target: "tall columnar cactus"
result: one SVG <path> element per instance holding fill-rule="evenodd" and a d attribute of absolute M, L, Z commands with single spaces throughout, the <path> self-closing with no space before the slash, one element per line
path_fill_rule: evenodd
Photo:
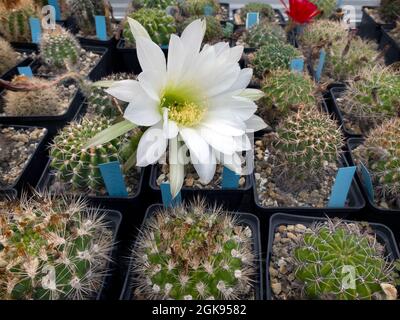
<path fill-rule="evenodd" d="M 39 86 L 42 85 L 47 88 L 24 92 L 7 91 L 4 96 L 5 103 L 4 108 L 4 112 L 9 116 L 54 116 L 60 114 L 60 106 L 62 102 L 59 95 L 59 92 L 55 86 L 49 86 L 50 82 L 48 80 L 37 78 L 29 79 L 24 76 L 19 76 L 13 79 L 12 83 L 17 85 L 29 82 Z"/>
<path fill-rule="evenodd" d="M 74 66 L 79 63 L 80 51 L 81 49 L 79 44 L 73 35 L 65 29 L 59 27 L 55 30 L 51 31 L 51 30 L 43 34 L 40 45 L 40 52 L 43 59 L 47 64 L 51 66 L 59 69 L 63 69 L 69 66 Z"/>
<path fill-rule="evenodd" d="M 253 27 L 245 34 L 244 40 L 248 47 L 259 48 L 264 45 L 267 45 L 272 42 L 281 42 L 285 43 L 287 41 L 287 37 L 285 32 L 281 26 L 277 24 L 271 23 L 261 23 Z"/>
<path fill-rule="evenodd" d="M 359 224 L 328 220 L 328 222 L 315 224 L 307 231 L 294 249 L 294 254 L 296 267 L 295 276 L 301 285 L 305 298 L 316 299 L 341 300 L 397 299 L 397 293 L 395 285 L 395 275 L 393 271 L 392 263 L 386 259 L 384 246 L 380 244 L 372 234 Z"/>
<path fill-rule="evenodd" d="M 381 4 L 379 10 L 381 17 L 387 22 L 392 22 L 397 20 L 400 16 L 400 0 L 381 0 Z"/>
<path fill-rule="evenodd" d="M 372 69 L 365 69 L 358 77 L 355 81 L 352 81 L 339 102 L 340 109 L 348 117 L 357 124 L 363 133 L 368 133 L 368 131 L 381 123 L 386 119 L 390 119 L 396 117 L 400 114 L 400 72 L 378 66 Z"/>
<path fill-rule="evenodd" d="M 185 0 L 183 1 L 178 1 L 179 7 L 181 8 L 182 14 L 183 15 L 187 17 L 194 16 L 200 16 L 205 14 L 205 7 L 209 6 L 210 7 L 212 8 L 214 16 L 218 13 L 219 9 L 219 4 L 217 0 Z"/>
<path fill-rule="evenodd" d="M 400 158 L 400 118 L 395 118 L 384 123 L 370 132 L 364 144 L 355 150 L 355 154 L 357 159 L 365 164 L 369 170 L 372 177 L 373 183 L 376 191 L 386 199 L 388 203 L 398 204 L 400 200 L 400 163 L 398 159 Z"/>
<path fill-rule="evenodd" d="M 279 42 L 270 42 L 264 45 L 256 51 L 255 55 L 251 62 L 252 66 L 254 67 L 255 75 L 261 79 L 265 74 L 277 69 L 289 69 L 291 61 L 296 58 L 302 57 L 302 53 L 298 49 L 291 45 L 287 43 Z"/>
<path fill-rule="evenodd" d="M 324 19 L 330 18 L 336 11 L 337 7 L 337 0 L 311 0 L 311 2 L 312 2 L 318 6 L 318 8 L 321 12 L 322 13 L 318 16 L 321 18 L 325 18 Z"/>
<path fill-rule="evenodd" d="M 101 282 L 107 271 L 107 265 L 113 244 L 111 230 L 107 229 L 107 224 L 102 215 L 97 209 L 90 209 L 85 201 L 65 198 L 56 198 L 46 195 L 36 195 L 31 198 L 23 197 L 21 201 L 9 202 L 2 202 L 0 206 L 0 280 L 0 299 L 30 300 L 67 299 L 77 300 L 94 298 L 100 288 Z"/>
<path fill-rule="evenodd" d="M 321 47 L 327 47 L 332 44 L 339 43 L 347 42 L 349 32 L 343 23 L 338 22 L 329 20 L 321 19 L 322 20 L 317 20 L 310 24 L 305 27 L 303 32 L 300 37 L 300 42 L 301 46 L 305 49 L 310 49 L 316 46 Z"/>
<path fill-rule="evenodd" d="M 265 20 L 265 22 L 271 22 L 275 20 L 275 13 L 271 5 L 270 5 L 266 3 L 260 3 L 250 2 L 240 9 L 240 17 L 242 22 L 245 23 L 247 18 L 247 13 L 252 12 L 258 12 L 260 20 Z"/>
<path fill-rule="evenodd" d="M 7 41 L 0 37 L 0 75 L 1 75 L 6 72 L 17 64 L 17 54 L 11 46 Z"/>
<path fill-rule="evenodd" d="M 213 16 L 192 16 L 182 21 L 184 22 L 179 25 L 179 31 L 182 32 L 189 24 L 195 20 L 200 19 L 205 19 L 206 23 L 206 30 L 204 38 L 204 42 L 207 43 L 212 43 L 219 42 L 222 38 L 224 34 L 223 33 L 223 29 L 219 21 Z"/>
<path fill-rule="evenodd" d="M 22 42 L 31 42 L 31 34 L 29 20 L 30 17 L 35 17 L 36 15 L 35 8 L 32 0 L 21 0 L 8 5 L 9 6 L 2 6 L 0 3 L 0 33 L 7 41 Z"/>
<path fill-rule="evenodd" d="M 169 43 L 170 35 L 176 32 L 176 26 L 175 19 L 164 11 L 163 10 L 143 8 L 128 15 L 142 24 L 149 34 L 152 40 L 156 43 L 160 45 L 165 45 Z M 135 45 L 134 38 L 128 23 L 126 23 L 124 29 L 123 35 L 125 40 L 126 45 L 131 46 Z"/>
<path fill-rule="evenodd" d="M 316 93 L 316 86 L 313 80 L 308 75 L 301 73 L 295 73 L 289 70 L 279 69 L 270 73 L 266 78 L 262 89 L 265 95 L 259 103 L 259 112 L 261 117 L 270 124 L 273 124 L 293 111 L 297 111 L 299 107 L 310 106 L 314 106 L 317 104 Z"/>
<path fill-rule="evenodd" d="M 174 299 L 178 300 L 201 299 L 247 299 L 252 296 L 252 285 L 255 273 L 255 257 L 252 251 L 252 230 L 247 226 L 240 225 L 229 213 L 225 213 L 220 209 L 209 209 L 202 203 L 194 203 L 186 206 L 158 211 L 146 224 L 141 231 L 134 251 L 133 278 L 136 288 L 134 292 L 136 297 L 147 299 Z"/>
<path fill-rule="evenodd" d="M 344 139 L 340 129 L 338 127 L 336 121 L 332 120 L 328 114 L 321 113 L 317 108 L 301 108 L 298 113 L 289 115 L 286 119 L 282 120 L 277 129 L 278 138 L 275 144 L 275 149 L 286 165 L 287 172 L 292 178 L 296 178 L 300 185 L 310 177 L 318 175 L 324 168 L 325 163 L 336 163 L 344 145 Z"/>

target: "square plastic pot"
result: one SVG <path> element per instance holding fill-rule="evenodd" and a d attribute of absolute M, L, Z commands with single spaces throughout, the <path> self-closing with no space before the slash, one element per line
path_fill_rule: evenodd
<path fill-rule="evenodd" d="M 256 294 L 256 300 L 263 300 L 263 278 L 261 252 L 261 248 L 260 223 L 257 217 L 251 214 L 247 213 L 235 213 L 231 212 L 230 214 L 236 217 L 239 224 L 242 225 L 247 226 L 252 230 L 253 250 L 256 258 L 258 271 L 256 275 L 256 280 L 254 283 Z M 128 270 L 127 268 L 124 284 L 121 295 L 120 296 L 120 300 L 132 300 L 133 296 L 132 294 L 134 285 L 132 279 L 131 271 L 133 267 L 134 262 L 132 256 L 129 260 Z M 158 210 L 164 207 L 160 204 L 154 204 L 147 209 L 144 220 L 142 224 L 142 229 L 146 224 L 149 219 L 156 214 Z M 134 249 L 137 243 L 132 243 L 132 249 Z"/>
<path fill-rule="evenodd" d="M 389 33 L 391 29 L 388 29 L 382 28 L 382 35 L 380 41 L 380 49 L 383 50 L 387 47 L 385 54 L 385 61 L 386 65 L 390 65 L 399 61 L 400 61 L 400 45 L 393 39 Z"/>
<path fill-rule="evenodd" d="M 362 13 L 363 13 L 361 22 L 359 26 L 358 31 L 359 36 L 360 36 L 365 39 L 372 40 L 378 43 L 380 42 L 382 35 L 382 28 L 393 28 L 395 24 L 383 24 L 376 22 L 372 16 L 365 10 L 368 9 L 377 9 L 377 7 L 363 7 L 362 9 Z"/>
<path fill-rule="evenodd" d="M 298 215 L 291 215 L 283 213 L 275 213 L 270 219 L 268 241 L 268 246 L 266 264 L 266 299 L 271 301 L 273 296 L 270 283 L 269 268 L 272 252 L 274 236 L 275 232 L 280 225 L 289 225 L 302 224 L 307 227 L 311 226 L 313 222 L 322 222 L 327 221 L 327 218 L 319 217 L 309 217 Z M 381 243 L 384 244 L 387 251 L 387 257 L 391 260 L 397 260 L 400 256 L 393 232 L 386 225 L 375 223 L 369 223 L 372 229 L 377 236 L 377 240 Z M 346 222 L 355 222 L 353 221 L 343 220 Z"/>
<path fill-rule="evenodd" d="M 77 36 L 78 41 L 79 41 L 82 46 L 97 47 L 104 47 L 110 49 L 108 50 L 112 50 L 115 46 L 117 42 L 116 38 L 113 36 L 107 40 L 100 40 L 96 38 L 86 38 L 81 36 Z"/>
<path fill-rule="evenodd" d="M 9 190 L 14 189 L 19 192 L 26 186 L 35 186 L 40 177 L 42 171 L 45 163 L 45 154 L 44 150 L 48 141 L 49 137 L 47 128 L 42 138 L 38 142 L 36 150 L 34 152 L 30 157 L 30 158 L 25 165 L 19 177 L 18 176 L 12 184 L 2 188 L 0 186 L 0 193 L 5 191 L 10 192 Z M 45 128 L 29 126 L 13 125 L 6 125 L 0 124 L 0 129 L 6 127 L 11 127 L 17 129 L 32 130 L 37 128 L 41 129 L 45 129 Z"/>

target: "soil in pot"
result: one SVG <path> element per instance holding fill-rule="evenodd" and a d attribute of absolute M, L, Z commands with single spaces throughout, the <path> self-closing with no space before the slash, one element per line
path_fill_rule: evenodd
<path fill-rule="evenodd" d="M 20 176 L 36 150 L 39 143 L 46 133 L 46 129 L 38 128 L 32 128 L 26 129 L 14 127 L 0 127 L 0 188 L 7 188 L 13 185 L 17 180 L 19 176 Z"/>
<path fill-rule="evenodd" d="M 273 230 L 274 234 L 268 274 L 271 285 L 272 299 L 279 300 L 298 300 L 311 299 L 334 300 L 373 299 L 377 300 L 397 298 L 396 281 L 397 272 L 393 272 L 391 258 L 387 259 L 388 252 L 384 242 L 379 239 L 371 227 L 367 223 L 343 222 L 336 220 L 325 220 L 311 225 L 297 224 L 282 224 Z M 357 271 L 357 279 L 352 288 L 343 289 L 344 277 L 352 271 L 342 271 L 345 266 Z"/>

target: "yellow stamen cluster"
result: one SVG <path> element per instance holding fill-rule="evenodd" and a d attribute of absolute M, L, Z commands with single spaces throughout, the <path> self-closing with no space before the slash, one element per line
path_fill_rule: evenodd
<path fill-rule="evenodd" d="M 196 104 L 192 102 L 185 102 L 181 103 L 176 103 L 170 106 L 169 107 L 169 119 L 183 126 L 189 127 L 193 126 L 197 124 L 202 120 L 205 113 L 205 108 Z"/>

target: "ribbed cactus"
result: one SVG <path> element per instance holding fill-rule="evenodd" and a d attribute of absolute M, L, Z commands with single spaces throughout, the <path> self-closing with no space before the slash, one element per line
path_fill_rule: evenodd
<path fill-rule="evenodd" d="M 333 44 L 338 42 L 340 43 L 347 42 L 349 31 L 342 23 L 334 21 L 322 19 L 320 20 L 316 20 L 312 23 L 307 25 L 304 30 L 300 37 L 300 42 L 301 46 L 305 49 L 309 48 L 310 49 L 316 46 L 321 47 L 327 47 Z"/>
<path fill-rule="evenodd" d="M 389 296 L 384 291 L 390 288 L 390 300 L 397 297 L 397 293 L 392 263 L 386 259 L 384 246 L 378 242 L 375 236 L 360 224 L 328 220 L 328 222 L 314 224 L 304 235 L 294 249 L 294 254 L 296 267 L 295 272 L 295 278 L 302 286 L 302 291 L 307 299 L 342 300 L 356 300 L 389 299 Z"/>
<path fill-rule="evenodd" d="M 330 18 L 336 11 L 337 7 L 337 0 L 311 0 L 311 2 L 312 2 L 318 6 L 318 8 L 321 12 L 321 13 L 318 17 L 326 19 Z"/>
<path fill-rule="evenodd" d="M 233 216 L 218 209 L 205 207 L 203 203 L 199 202 L 171 209 L 160 210 L 149 220 L 141 231 L 133 253 L 134 259 L 133 267 L 134 293 L 136 298 L 151 299 L 173 299 L 177 300 L 206 299 L 249 299 L 254 294 L 253 283 L 256 270 L 255 265 L 256 258 L 252 250 L 252 231 L 248 226 L 240 225 Z"/>
<path fill-rule="evenodd" d="M 191 16 L 191 17 L 184 20 L 179 26 L 179 31 L 182 32 L 189 24 L 195 20 L 200 19 L 205 19 L 206 23 L 206 30 L 204 38 L 204 42 L 207 43 L 213 43 L 221 41 L 221 40 L 223 36 L 223 29 L 219 21 L 213 16 Z"/>
<path fill-rule="evenodd" d="M 179 1 L 178 3 L 183 15 L 187 17 L 194 16 L 200 16 L 205 14 L 205 7 L 210 6 L 213 10 L 213 15 L 217 14 L 219 10 L 219 4 L 217 0 L 186 0 L 182 1 Z"/>
<path fill-rule="evenodd" d="M 286 34 L 284 30 L 280 25 L 271 23 L 261 23 L 249 29 L 245 35 L 244 40 L 248 47 L 259 48 L 264 45 L 268 45 L 269 43 L 278 41 L 281 42 L 287 42 L 287 38 Z"/>
<path fill-rule="evenodd" d="M 64 69 L 68 66 L 73 66 L 78 64 L 80 55 L 80 51 L 81 49 L 79 44 L 73 35 L 65 29 L 59 27 L 53 31 L 49 31 L 43 34 L 40 45 L 40 51 L 42 59 L 49 65 L 56 68 L 60 69 Z"/>
<path fill-rule="evenodd" d="M 363 145 L 356 149 L 354 153 L 357 159 L 365 164 L 369 170 L 372 177 L 373 183 L 376 191 L 386 199 L 388 203 L 398 205 L 400 198 L 400 163 L 398 159 L 400 158 L 400 119 L 396 118 L 385 122 L 380 126 L 371 131 Z"/>
<path fill-rule="evenodd" d="M 351 81 L 349 86 L 341 98 L 338 103 L 341 110 L 346 116 L 358 125 L 362 133 L 366 134 L 368 131 L 381 123 L 386 119 L 390 119 L 396 117 L 400 114 L 400 73 L 387 68 L 378 67 L 371 69 L 365 69 L 358 77 L 355 81 Z"/>
<path fill-rule="evenodd" d="M 90 209 L 85 201 L 65 198 L 56 198 L 46 195 L 36 195 L 31 198 L 23 197 L 20 201 L 10 202 L 2 202 L 0 208 L 0 284 L 0 299 L 31 300 L 67 299 L 78 300 L 95 298 L 104 277 L 108 271 L 107 266 L 113 244 L 111 230 L 107 229 L 107 223 L 101 213 L 96 209 Z"/>
<path fill-rule="evenodd" d="M 317 104 L 316 93 L 316 86 L 313 80 L 308 75 L 301 73 L 296 73 L 289 70 L 279 69 L 271 72 L 265 79 L 262 89 L 265 95 L 258 103 L 259 106 L 258 111 L 261 117 L 271 125 L 272 125 L 293 111 L 297 111 L 300 106 L 314 106 Z"/>
<path fill-rule="evenodd" d="M 6 72 L 17 64 L 17 54 L 11 46 L 7 41 L 0 37 L 0 75 L 1 75 Z"/>
<path fill-rule="evenodd" d="M 245 23 L 247 18 L 247 13 L 254 12 L 258 12 L 259 14 L 260 21 L 265 20 L 266 22 L 270 22 L 274 21 L 275 17 L 275 13 L 271 5 L 270 5 L 266 3 L 260 3 L 250 2 L 240 9 L 240 14 L 241 20 L 244 24 Z"/>
<path fill-rule="evenodd" d="M 279 42 L 271 42 L 264 45 L 256 51 L 254 58 L 251 62 L 251 64 L 254 68 L 255 74 L 257 77 L 262 78 L 265 74 L 277 69 L 289 69 L 291 61 L 296 58 L 302 57 L 302 53 L 297 49 L 293 46 L 287 43 Z"/>
<path fill-rule="evenodd" d="M 32 0 L 20 0 L 8 5 L 6 4 L 3 8 L 1 3 L 0 6 L 0 33 L 7 41 L 22 42 L 31 42 L 31 34 L 29 20 L 30 17 L 35 17 L 36 15 L 35 8 Z"/>
<path fill-rule="evenodd" d="M 302 108 L 297 113 L 289 115 L 286 119 L 282 120 L 276 130 L 278 135 L 277 141 L 275 145 L 277 152 L 282 158 L 291 177 L 296 177 L 300 183 L 307 180 L 311 176 L 318 175 L 323 169 L 325 163 L 336 163 L 344 145 L 344 139 L 340 129 L 338 127 L 336 121 L 332 120 L 329 115 L 321 112 L 316 108 Z"/>
<path fill-rule="evenodd" d="M 397 20 L 400 16 L 400 0 L 381 0 L 381 4 L 379 10 L 381 17 L 387 22 L 392 22 Z"/>
<path fill-rule="evenodd" d="M 143 8 L 128 15 L 142 24 L 149 34 L 152 40 L 156 43 L 160 45 L 164 45 L 168 44 L 171 34 L 176 33 L 176 25 L 175 20 L 171 15 L 167 15 L 165 11 L 157 9 L 151 9 Z M 128 23 L 126 23 L 124 29 L 123 35 L 127 46 L 133 46 L 135 42 L 134 43 L 134 38 Z"/>
<path fill-rule="evenodd" d="M 59 92 L 55 86 L 49 86 L 50 82 L 47 80 L 39 78 L 30 79 L 24 76 L 15 77 L 12 82 L 14 84 L 23 84 L 28 82 L 33 84 L 47 86 L 43 89 L 24 92 L 22 91 L 7 91 L 4 96 L 4 112 L 9 116 L 20 116 L 24 117 L 31 116 L 52 116 L 59 115 L 61 111 L 60 107 L 62 103 Z"/>

